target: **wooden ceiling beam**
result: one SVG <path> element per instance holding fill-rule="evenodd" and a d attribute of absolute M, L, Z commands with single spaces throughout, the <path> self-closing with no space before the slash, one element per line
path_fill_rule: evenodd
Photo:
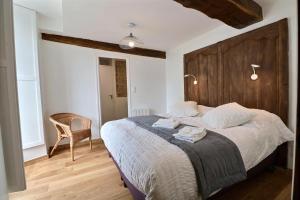
<path fill-rule="evenodd" d="M 46 33 L 42 33 L 42 39 L 45 40 L 56 42 L 73 45 L 90 48 L 103 50 L 123 53 L 137 55 L 151 57 L 166 59 L 166 52 L 157 50 L 148 49 L 140 48 L 136 48 L 125 50 L 126 49 L 121 49 L 118 44 L 104 42 L 91 40 L 87 39 L 78 38 L 66 36 L 51 34 Z"/>
<path fill-rule="evenodd" d="M 253 0 L 173 0 L 181 4 L 185 7 L 195 9 L 203 13 L 212 18 L 217 19 L 232 27 L 240 29 L 263 20 L 262 7 Z"/>

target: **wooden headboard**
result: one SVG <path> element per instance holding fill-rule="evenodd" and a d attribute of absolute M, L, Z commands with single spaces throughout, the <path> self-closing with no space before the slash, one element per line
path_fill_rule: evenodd
<path fill-rule="evenodd" d="M 192 77 L 185 78 L 184 86 L 185 90 L 185 100 L 191 100 L 196 101 L 200 104 L 208 106 L 217 106 L 225 103 L 236 102 L 246 107 L 262 109 L 269 111 L 278 115 L 286 124 L 288 120 L 288 29 L 287 18 L 277 22 L 244 34 L 222 41 L 210 46 L 188 53 L 184 55 L 184 74 L 192 74 L 196 76 L 198 80 L 198 84 L 194 86 Z M 251 64 L 257 64 L 262 66 L 256 70 L 258 75 L 258 79 L 254 81 L 250 79 L 252 72 Z"/>

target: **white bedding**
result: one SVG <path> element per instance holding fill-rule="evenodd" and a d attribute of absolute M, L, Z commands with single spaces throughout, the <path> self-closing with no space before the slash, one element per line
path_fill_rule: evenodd
<path fill-rule="evenodd" d="M 124 174 L 134 186 L 146 195 L 146 199 L 164 200 L 173 199 L 199 199 L 197 188 L 195 173 L 191 163 L 186 154 L 178 147 L 168 142 L 156 135 L 148 131 L 137 126 L 133 122 L 123 119 L 106 123 L 101 130 L 101 136 L 104 141 L 107 148 L 114 158 Z M 212 129 L 204 123 L 200 117 L 176 118 L 183 123 L 190 125 L 207 128 L 225 136 L 234 142 L 240 150 L 246 169 L 249 170 L 273 152 L 278 146 L 284 142 L 293 140 L 294 135 L 283 123 L 277 116 L 268 112 L 259 110 L 252 110 L 257 113 L 254 118 L 244 125 L 225 129 Z"/>

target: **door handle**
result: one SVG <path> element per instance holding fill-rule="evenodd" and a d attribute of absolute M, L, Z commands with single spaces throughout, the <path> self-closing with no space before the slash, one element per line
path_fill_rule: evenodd
<path fill-rule="evenodd" d="M 112 95 L 107 95 L 112 99 L 113 99 L 113 95 L 111 94 Z"/>

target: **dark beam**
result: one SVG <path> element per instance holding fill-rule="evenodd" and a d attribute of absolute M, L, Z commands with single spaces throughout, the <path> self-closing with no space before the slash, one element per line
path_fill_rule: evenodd
<path fill-rule="evenodd" d="M 240 29 L 263 20 L 262 8 L 255 1 L 251 0 L 173 0 L 179 3 L 188 8 L 195 9 L 202 12 L 208 16 L 212 18 L 217 19 L 232 27 Z"/>
<path fill-rule="evenodd" d="M 66 36 L 56 35 L 52 34 L 42 33 L 42 39 L 45 40 L 56 42 L 73 45 L 90 48 L 98 49 L 108 51 L 118 52 L 122 53 L 138 55 L 143 56 L 160 58 L 165 59 L 167 54 L 163 51 L 154 50 L 150 49 L 139 48 L 135 48 L 127 50 L 121 49 L 118 44 L 103 42 L 86 39 L 72 37 Z"/>

